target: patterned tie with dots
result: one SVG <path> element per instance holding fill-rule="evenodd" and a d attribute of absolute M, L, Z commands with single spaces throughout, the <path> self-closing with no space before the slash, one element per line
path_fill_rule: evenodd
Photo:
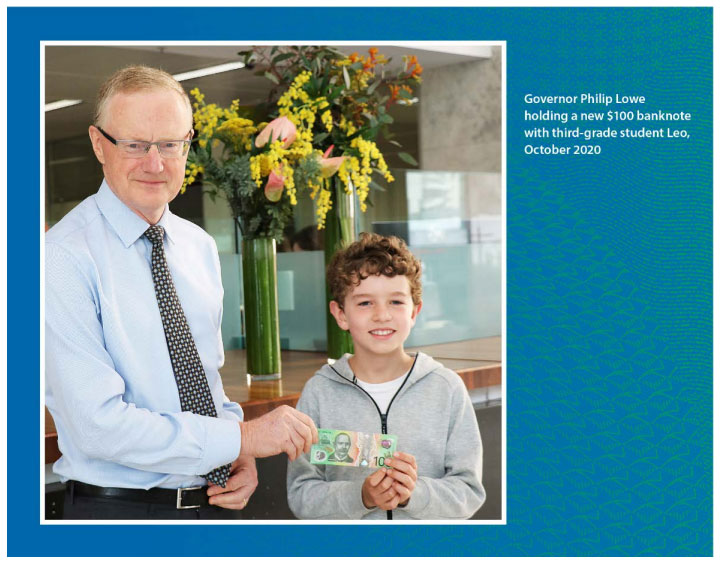
<path fill-rule="evenodd" d="M 172 365 L 179 392 L 182 411 L 190 411 L 196 414 L 217 417 L 209 385 L 196 347 L 176 292 L 166 260 L 163 245 L 164 229 L 160 225 L 149 226 L 144 235 L 152 242 L 152 276 Z M 218 485 L 225 487 L 230 471 L 230 463 L 210 472 L 205 478 Z"/>

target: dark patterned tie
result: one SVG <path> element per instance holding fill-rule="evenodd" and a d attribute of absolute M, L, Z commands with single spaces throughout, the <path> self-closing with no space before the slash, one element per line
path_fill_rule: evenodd
<path fill-rule="evenodd" d="M 166 260 L 163 245 L 164 229 L 160 225 L 149 226 L 144 235 L 152 242 L 152 276 L 172 365 L 179 392 L 182 411 L 190 411 L 196 414 L 217 417 L 209 385 L 196 347 L 176 292 Z M 205 478 L 218 485 L 225 487 L 230 471 L 230 463 L 210 472 Z"/>

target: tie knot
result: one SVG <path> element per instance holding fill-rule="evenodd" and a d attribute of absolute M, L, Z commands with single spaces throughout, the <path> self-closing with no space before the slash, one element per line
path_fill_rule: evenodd
<path fill-rule="evenodd" d="M 154 246 L 157 245 L 162 244 L 164 235 L 164 227 L 157 225 L 152 225 L 145 231 L 144 235 L 151 241 Z"/>

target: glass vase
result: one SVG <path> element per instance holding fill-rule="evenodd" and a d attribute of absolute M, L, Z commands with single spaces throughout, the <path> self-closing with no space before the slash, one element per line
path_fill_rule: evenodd
<path fill-rule="evenodd" d="M 334 253 L 338 250 L 346 247 L 357 239 L 355 208 L 355 189 L 350 183 L 346 190 L 341 180 L 336 176 L 333 180 L 334 184 L 332 206 L 327 213 L 324 238 L 324 249 L 325 267 L 328 265 Z M 353 353 L 353 343 L 349 332 L 341 329 L 328 309 L 328 305 L 332 299 L 328 283 L 326 287 L 327 321 L 327 354 L 330 359 L 335 360 L 341 357 L 346 353 Z"/>
<path fill-rule="evenodd" d="M 276 246 L 273 238 L 242 239 L 242 264 L 244 299 L 244 312 L 247 361 L 247 377 L 253 381 L 281 379 L 281 364 L 276 263 Z"/>

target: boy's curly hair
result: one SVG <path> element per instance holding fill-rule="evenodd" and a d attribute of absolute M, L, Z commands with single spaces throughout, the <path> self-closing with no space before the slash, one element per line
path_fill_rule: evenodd
<path fill-rule="evenodd" d="M 403 240 L 395 236 L 383 236 L 371 233 L 361 233 L 358 241 L 335 253 L 326 269 L 326 275 L 332 297 L 342 308 L 346 294 L 370 275 L 383 275 L 389 277 L 400 275 L 406 276 L 410 285 L 410 291 L 414 306 L 419 304 L 422 296 L 421 273 L 421 263 L 409 250 Z"/>

